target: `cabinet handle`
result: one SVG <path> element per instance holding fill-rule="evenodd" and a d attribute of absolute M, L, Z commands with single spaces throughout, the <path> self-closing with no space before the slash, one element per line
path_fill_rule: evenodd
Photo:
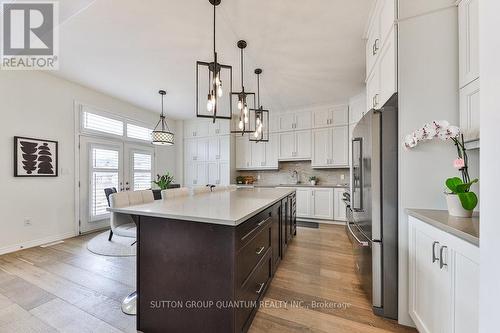
<path fill-rule="evenodd" d="M 264 251 L 265 247 L 260 247 L 260 248 L 256 250 L 256 254 L 259 255 Z"/>
<path fill-rule="evenodd" d="M 374 55 L 376 55 L 378 50 L 379 50 L 378 43 L 379 43 L 379 39 L 376 39 L 374 42 L 372 49 L 373 56 Z"/>
<path fill-rule="evenodd" d="M 440 249 L 440 259 L 439 257 L 440 265 L 440 269 L 443 269 L 444 266 L 448 266 L 447 263 L 445 263 L 443 259 L 443 255 L 444 249 L 447 249 L 447 246 L 442 246 Z"/>
<path fill-rule="evenodd" d="M 374 97 L 374 107 L 377 107 L 379 103 L 378 102 L 378 98 L 379 94 L 376 94 Z"/>
<path fill-rule="evenodd" d="M 260 285 L 259 283 L 259 287 L 257 291 L 256 292 L 257 294 L 261 294 L 262 291 L 265 285 L 265 283 L 261 283 Z"/>
<path fill-rule="evenodd" d="M 434 241 L 432 245 L 432 262 L 435 263 L 438 259 L 435 254 L 435 246 L 441 243 L 437 242 L 439 241 Z"/>

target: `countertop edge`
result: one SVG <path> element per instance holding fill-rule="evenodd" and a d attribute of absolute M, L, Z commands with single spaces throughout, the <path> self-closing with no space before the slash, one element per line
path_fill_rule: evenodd
<path fill-rule="evenodd" d="M 447 224 L 435 219 L 425 215 L 421 209 L 411 209 L 407 208 L 405 210 L 408 215 L 418 219 L 441 230 L 470 243 L 475 246 L 479 247 L 480 243 L 480 238 L 459 229 L 453 227 Z"/>
<path fill-rule="evenodd" d="M 212 224 L 223 225 L 227 226 L 236 227 L 250 218 L 270 207 L 283 199 L 291 194 L 295 191 L 291 189 L 285 194 L 274 200 L 262 207 L 242 217 L 237 220 L 217 219 L 201 217 L 195 217 L 186 215 L 166 214 L 152 212 L 148 212 L 133 210 L 134 206 L 130 206 L 122 208 L 107 208 L 107 211 L 125 214 L 153 217 L 169 219 L 173 219 L 194 222 Z M 141 206 L 140 204 L 135 206 Z"/>

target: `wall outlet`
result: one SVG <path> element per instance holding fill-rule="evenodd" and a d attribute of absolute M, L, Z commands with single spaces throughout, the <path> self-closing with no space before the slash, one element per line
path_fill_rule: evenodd
<path fill-rule="evenodd" d="M 24 226 L 31 226 L 32 224 L 32 223 L 31 219 L 24 219 Z"/>
<path fill-rule="evenodd" d="M 341 174 L 340 177 L 341 180 L 344 180 L 345 179 L 345 175 L 343 174 Z"/>

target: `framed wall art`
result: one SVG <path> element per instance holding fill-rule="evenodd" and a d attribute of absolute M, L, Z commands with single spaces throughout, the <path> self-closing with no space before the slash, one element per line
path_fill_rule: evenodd
<path fill-rule="evenodd" d="M 56 141 L 22 137 L 14 136 L 14 177 L 58 177 L 58 142 Z"/>

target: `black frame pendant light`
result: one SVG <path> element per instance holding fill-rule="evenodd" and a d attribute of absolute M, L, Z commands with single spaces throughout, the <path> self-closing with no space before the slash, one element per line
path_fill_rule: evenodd
<path fill-rule="evenodd" d="M 255 121 L 254 127 L 255 129 L 249 140 L 253 142 L 269 142 L 269 110 L 264 109 L 260 101 L 260 76 L 262 73 L 262 69 L 258 68 L 253 72 L 257 75 L 257 91 L 258 109 L 251 109 L 250 111 L 254 112 L 254 123 Z"/>
<path fill-rule="evenodd" d="M 152 144 L 157 145 L 174 145 L 174 133 L 170 131 L 164 113 L 164 97 L 166 94 L 166 90 L 159 90 L 159 94 L 161 95 L 161 107 L 162 111 L 161 112 L 160 119 L 153 130 L 151 135 L 152 139 Z"/>
<path fill-rule="evenodd" d="M 200 118 L 212 118 L 214 123 L 218 119 L 224 119 L 231 120 L 232 112 L 231 98 L 230 93 L 226 94 L 227 98 L 224 106 L 223 83 L 222 76 L 226 77 L 229 81 L 228 88 L 230 90 L 232 86 L 232 66 L 218 63 L 218 55 L 216 51 L 216 7 L 221 4 L 221 0 L 208 0 L 213 7 L 213 54 L 214 60 L 210 62 L 197 61 L 196 66 L 196 115 Z M 208 73 L 208 85 L 207 90 L 208 94 L 202 92 L 200 86 L 200 75 L 207 75 L 202 73 Z M 207 95 L 206 103 L 200 103 L 200 93 L 202 100 Z"/>
<path fill-rule="evenodd" d="M 243 40 L 239 40 L 237 43 L 237 47 L 240 49 L 240 53 L 241 79 L 241 92 L 232 92 L 232 100 L 236 100 L 237 106 L 238 111 L 239 109 L 239 115 L 237 121 L 237 130 L 230 131 L 232 133 L 241 134 L 252 133 L 255 131 L 250 128 L 250 110 L 255 108 L 256 100 L 255 93 L 251 92 L 246 92 L 244 85 L 244 50 L 247 46 L 247 42 Z M 249 101 L 250 102 L 254 103 L 250 106 L 248 105 Z"/>

